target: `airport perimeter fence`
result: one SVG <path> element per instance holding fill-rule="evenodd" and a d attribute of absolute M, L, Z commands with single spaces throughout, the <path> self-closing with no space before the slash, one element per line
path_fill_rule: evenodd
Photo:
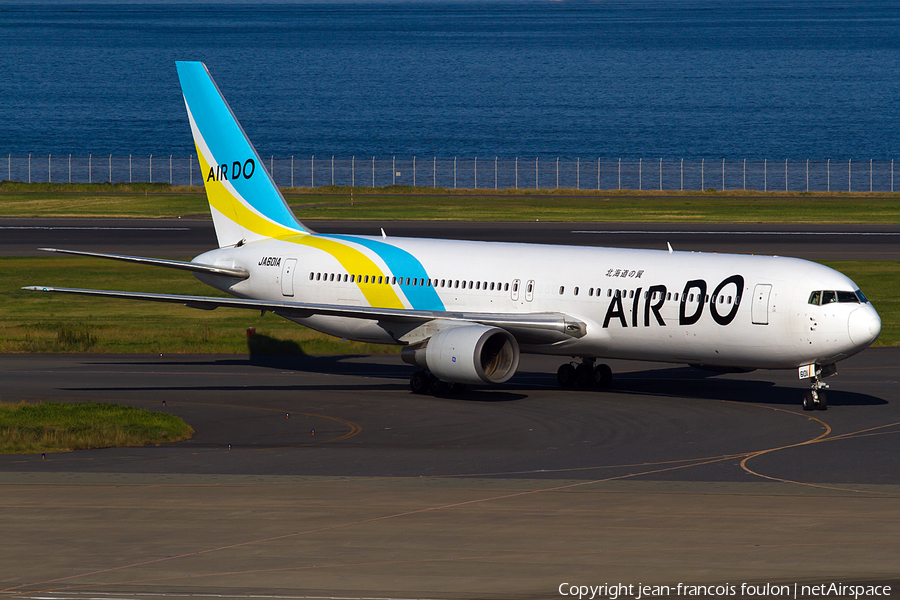
<path fill-rule="evenodd" d="M 758 161 L 636 159 L 486 158 L 292 156 L 288 157 L 267 156 L 261 159 L 280 187 L 360 186 L 377 188 L 393 185 L 458 189 L 542 189 L 678 191 L 689 190 L 734 190 L 812 192 L 894 192 L 894 161 L 855 160 L 795 161 L 788 160 Z M 153 155 L 8 155 L 6 169 L 0 164 L 0 176 L 10 181 L 32 182 L 109 183 L 163 182 L 178 185 L 200 185 L 209 174 L 202 172 L 195 156 Z M 227 165 L 228 175 L 236 174 L 233 165 Z"/>

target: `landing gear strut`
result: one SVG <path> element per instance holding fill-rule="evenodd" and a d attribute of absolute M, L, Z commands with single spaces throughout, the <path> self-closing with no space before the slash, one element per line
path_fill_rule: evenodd
<path fill-rule="evenodd" d="M 584 389 L 597 388 L 604 389 L 609 387 L 612 379 L 612 371 L 607 364 L 594 365 L 595 358 L 583 358 L 581 364 L 567 363 L 560 366 L 557 372 L 557 378 L 560 386 L 564 388 L 578 387 Z"/>
<path fill-rule="evenodd" d="M 828 384 L 824 383 L 821 379 L 836 374 L 836 367 L 833 365 L 826 365 L 822 367 L 815 365 L 815 374 L 811 379 L 811 389 L 804 393 L 802 405 L 804 411 L 819 410 L 827 410 L 827 398 L 826 394 L 823 390 L 829 388 Z"/>

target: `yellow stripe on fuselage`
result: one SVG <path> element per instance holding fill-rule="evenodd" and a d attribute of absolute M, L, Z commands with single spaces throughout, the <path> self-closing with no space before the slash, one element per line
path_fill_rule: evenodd
<path fill-rule="evenodd" d="M 247 207 L 221 182 L 213 180 L 204 181 L 209 204 L 216 210 L 242 227 L 259 235 L 290 243 L 307 246 L 318 249 L 334 257 L 348 273 L 358 277 L 388 277 L 373 261 L 358 250 L 336 240 L 327 239 L 296 230 L 288 229 L 261 216 Z M 364 283 L 357 281 L 357 285 L 370 306 L 381 308 L 405 308 L 393 287 L 384 283 Z M 198 157 L 205 179 L 211 168 L 198 147 Z"/>
<path fill-rule="evenodd" d="M 357 285 L 370 306 L 381 308 L 405 308 L 393 287 L 385 282 L 379 284 L 374 282 L 379 277 L 389 277 L 371 259 L 361 252 L 338 241 L 324 238 L 313 235 L 302 235 L 282 238 L 281 241 L 309 246 L 323 251 L 335 258 L 348 273 L 355 276 Z M 362 283 L 359 279 L 369 275 L 370 283 Z"/>

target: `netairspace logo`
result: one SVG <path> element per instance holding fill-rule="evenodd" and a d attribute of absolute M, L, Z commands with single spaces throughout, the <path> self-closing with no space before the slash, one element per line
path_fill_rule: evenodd
<path fill-rule="evenodd" d="M 558 591 L 561 596 L 568 596 L 582 600 L 616 600 L 621 597 L 639 600 L 646 598 L 683 597 L 789 598 L 808 598 L 812 597 L 833 598 L 846 598 L 891 597 L 892 586 L 867 585 L 845 585 L 841 583 L 810 585 L 794 583 L 794 585 L 752 584 L 694 585 L 679 583 L 675 585 L 612 584 L 594 585 L 577 585 L 566 582 L 559 585 Z"/>

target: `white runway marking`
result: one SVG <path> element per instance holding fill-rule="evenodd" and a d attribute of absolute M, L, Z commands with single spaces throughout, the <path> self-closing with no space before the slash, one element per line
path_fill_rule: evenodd
<path fill-rule="evenodd" d="M 794 236 L 798 235 L 811 236 L 900 236 L 900 232 L 820 232 L 798 231 L 661 231 L 639 230 L 574 230 L 570 233 L 577 234 L 644 234 L 667 235 L 781 235 L 787 235 Z"/>

